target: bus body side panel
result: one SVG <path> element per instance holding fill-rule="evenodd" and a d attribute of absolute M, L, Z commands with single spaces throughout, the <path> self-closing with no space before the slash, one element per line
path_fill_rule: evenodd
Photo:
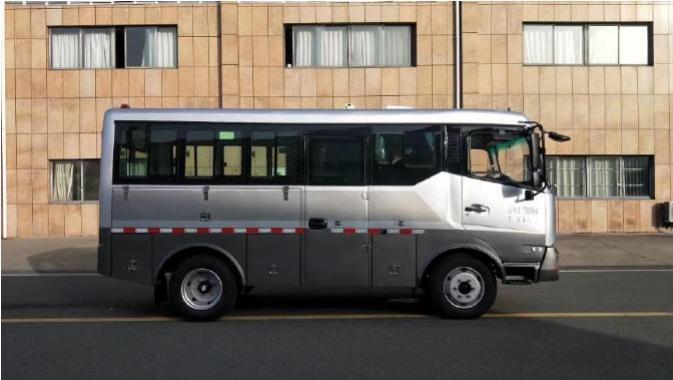
<path fill-rule="evenodd" d="M 441 189 L 443 174 L 426 180 L 432 183 L 432 189 L 440 189 L 434 195 L 426 190 L 421 190 L 421 186 L 369 186 L 369 220 L 370 228 L 386 232 L 380 235 L 374 235 L 372 240 L 373 258 L 373 286 L 412 287 L 416 285 L 417 239 L 431 229 L 446 228 L 446 213 L 449 194 L 448 189 Z"/>
<path fill-rule="evenodd" d="M 148 234 L 113 234 L 111 238 L 112 268 L 112 277 L 150 285 L 153 283 L 152 278 L 152 262 L 151 257 L 152 245 L 151 236 Z"/>
<path fill-rule="evenodd" d="M 301 237 L 298 235 L 287 235 L 264 234 L 260 235 L 249 235 L 247 238 L 247 284 L 250 286 L 280 286 L 295 287 L 300 285 L 300 255 Z"/>
<path fill-rule="evenodd" d="M 245 270 L 248 286 L 298 286 L 300 282 L 301 222 L 302 186 L 258 185 L 257 186 L 211 186 L 207 208 L 210 215 L 210 226 L 217 228 L 229 228 L 229 234 L 232 228 L 236 228 L 235 234 L 247 237 L 246 249 L 240 254 L 245 258 L 243 266 Z M 237 258 L 239 253 L 232 252 Z"/>

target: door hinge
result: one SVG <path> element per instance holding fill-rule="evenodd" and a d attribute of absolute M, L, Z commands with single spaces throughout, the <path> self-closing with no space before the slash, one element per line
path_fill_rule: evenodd
<path fill-rule="evenodd" d="M 123 198 L 126 202 L 128 199 L 129 191 L 129 187 L 130 186 L 127 185 L 123 186 Z"/>
<path fill-rule="evenodd" d="M 203 189 L 203 197 L 204 201 L 208 201 L 209 199 L 209 186 L 204 186 Z"/>

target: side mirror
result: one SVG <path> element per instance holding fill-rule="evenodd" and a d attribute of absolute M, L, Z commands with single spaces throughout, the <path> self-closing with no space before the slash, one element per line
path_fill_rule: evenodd
<path fill-rule="evenodd" d="M 536 189 L 540 189 L 542 185 L 542 178 L 540 169 L 534 169 L 532 173 L 532 175 L 533 187 Z"/>

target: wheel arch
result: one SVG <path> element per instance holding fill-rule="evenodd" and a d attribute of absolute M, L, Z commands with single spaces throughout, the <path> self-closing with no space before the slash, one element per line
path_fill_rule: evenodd
<path fill-rule="evenodd" d="M 488 266 L 498 278 L 503 279 L 505 274 L 503 264 L 499 257 L 494 253 L 486 250 L 481 247 L 470 245 L 465 245 L 461 246 L 455 246 L 447 249 L 437 254 L 430 259 L 422 270 L 422 274 L 419 282 L 421 287 L 425 288 L 425 286 L 432 270 L 441 260 L 450 255 L 458 253 L 463 253 L 468 254 L 478 259 Z"/>
<path fill-rule="evenodd" d="M 223 259 L 228 266 L 233 270 L 238 284 L 241 288 L 245 286 L 246 282 L 245 272 L 239 262 L 228 252 L 216 246 L 208 244 L 193 244 L 195 245 L 184 246 L 177 249 L 166 255 L 156 271 L 153 276 L 154 283 L 157 284 L 163 281 L 163 275 L 175 269 L 179 263 L 192 256 L 200 254 L 206 254 Z"/>

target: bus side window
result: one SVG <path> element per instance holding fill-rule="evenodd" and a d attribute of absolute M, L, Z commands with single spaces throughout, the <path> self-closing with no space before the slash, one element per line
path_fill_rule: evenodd
<path fill-rule="evenodd" d="M 273 175 L 274 160 L 273 149 L 275 137 L 273 132 L 252 132 L 251 135 L 250 170 L 250 177 L 254 178 L 257 177 L 272 177 Z"/>
<path fill-rule="evenodd" d="M 386 130 L 374 134 L 374 154 L 372 179 L 374 185 L 413 185 L 435 174 L 439 169 L 438 160 L 440 135 L 433 126 L 409 131 Z"/>
<path fill-rule="evenodd" d="M 149 169 L 149 173 L 150 177 L 162 177 L 166 179 L 171 179 L 167 177 L 175 177 L 177 173 L 177 134 L 175 129 L 161 128 L 155 128 L 150 130 Z"/>
<path fill-rule="evenodd" d="M 250 162 L 250 168 L 249 175 L 255 182 L 282 183 L 286 183 L 298 180 L 298 167 L 299 137 L 297 132 L 289 131 L 272 132 L 268 131 L 257 131 L 251 133 Z"/>
<path fill-rule="evenodd" d="M 212 178 L 214 174 L 214 142 L 215 132 L 211 130 L 192 130 L 185 133 L 185 161 L 184 176 L 188 178 Z"/>
<path fill-rule="evenodd" d="M 308 180 L 309 185 L 327 185 L 350 186 L 360 186 L 364 184 L 364 166 L 363 143 L 360 139 L 317 138 L 311 140 L 310 145 L 309 179 Z"/>
<path fill-rule="evenodd" d="M 148 130 L 144 127 L 121 127 L 117 129 L 116 143 L 119 147 L 118 150 L 119 154 L 118 161 L 118 173 L 120 178 L 140 178 L 147 177 L 148 155 L 149 150 L 148 141 Z"/>

